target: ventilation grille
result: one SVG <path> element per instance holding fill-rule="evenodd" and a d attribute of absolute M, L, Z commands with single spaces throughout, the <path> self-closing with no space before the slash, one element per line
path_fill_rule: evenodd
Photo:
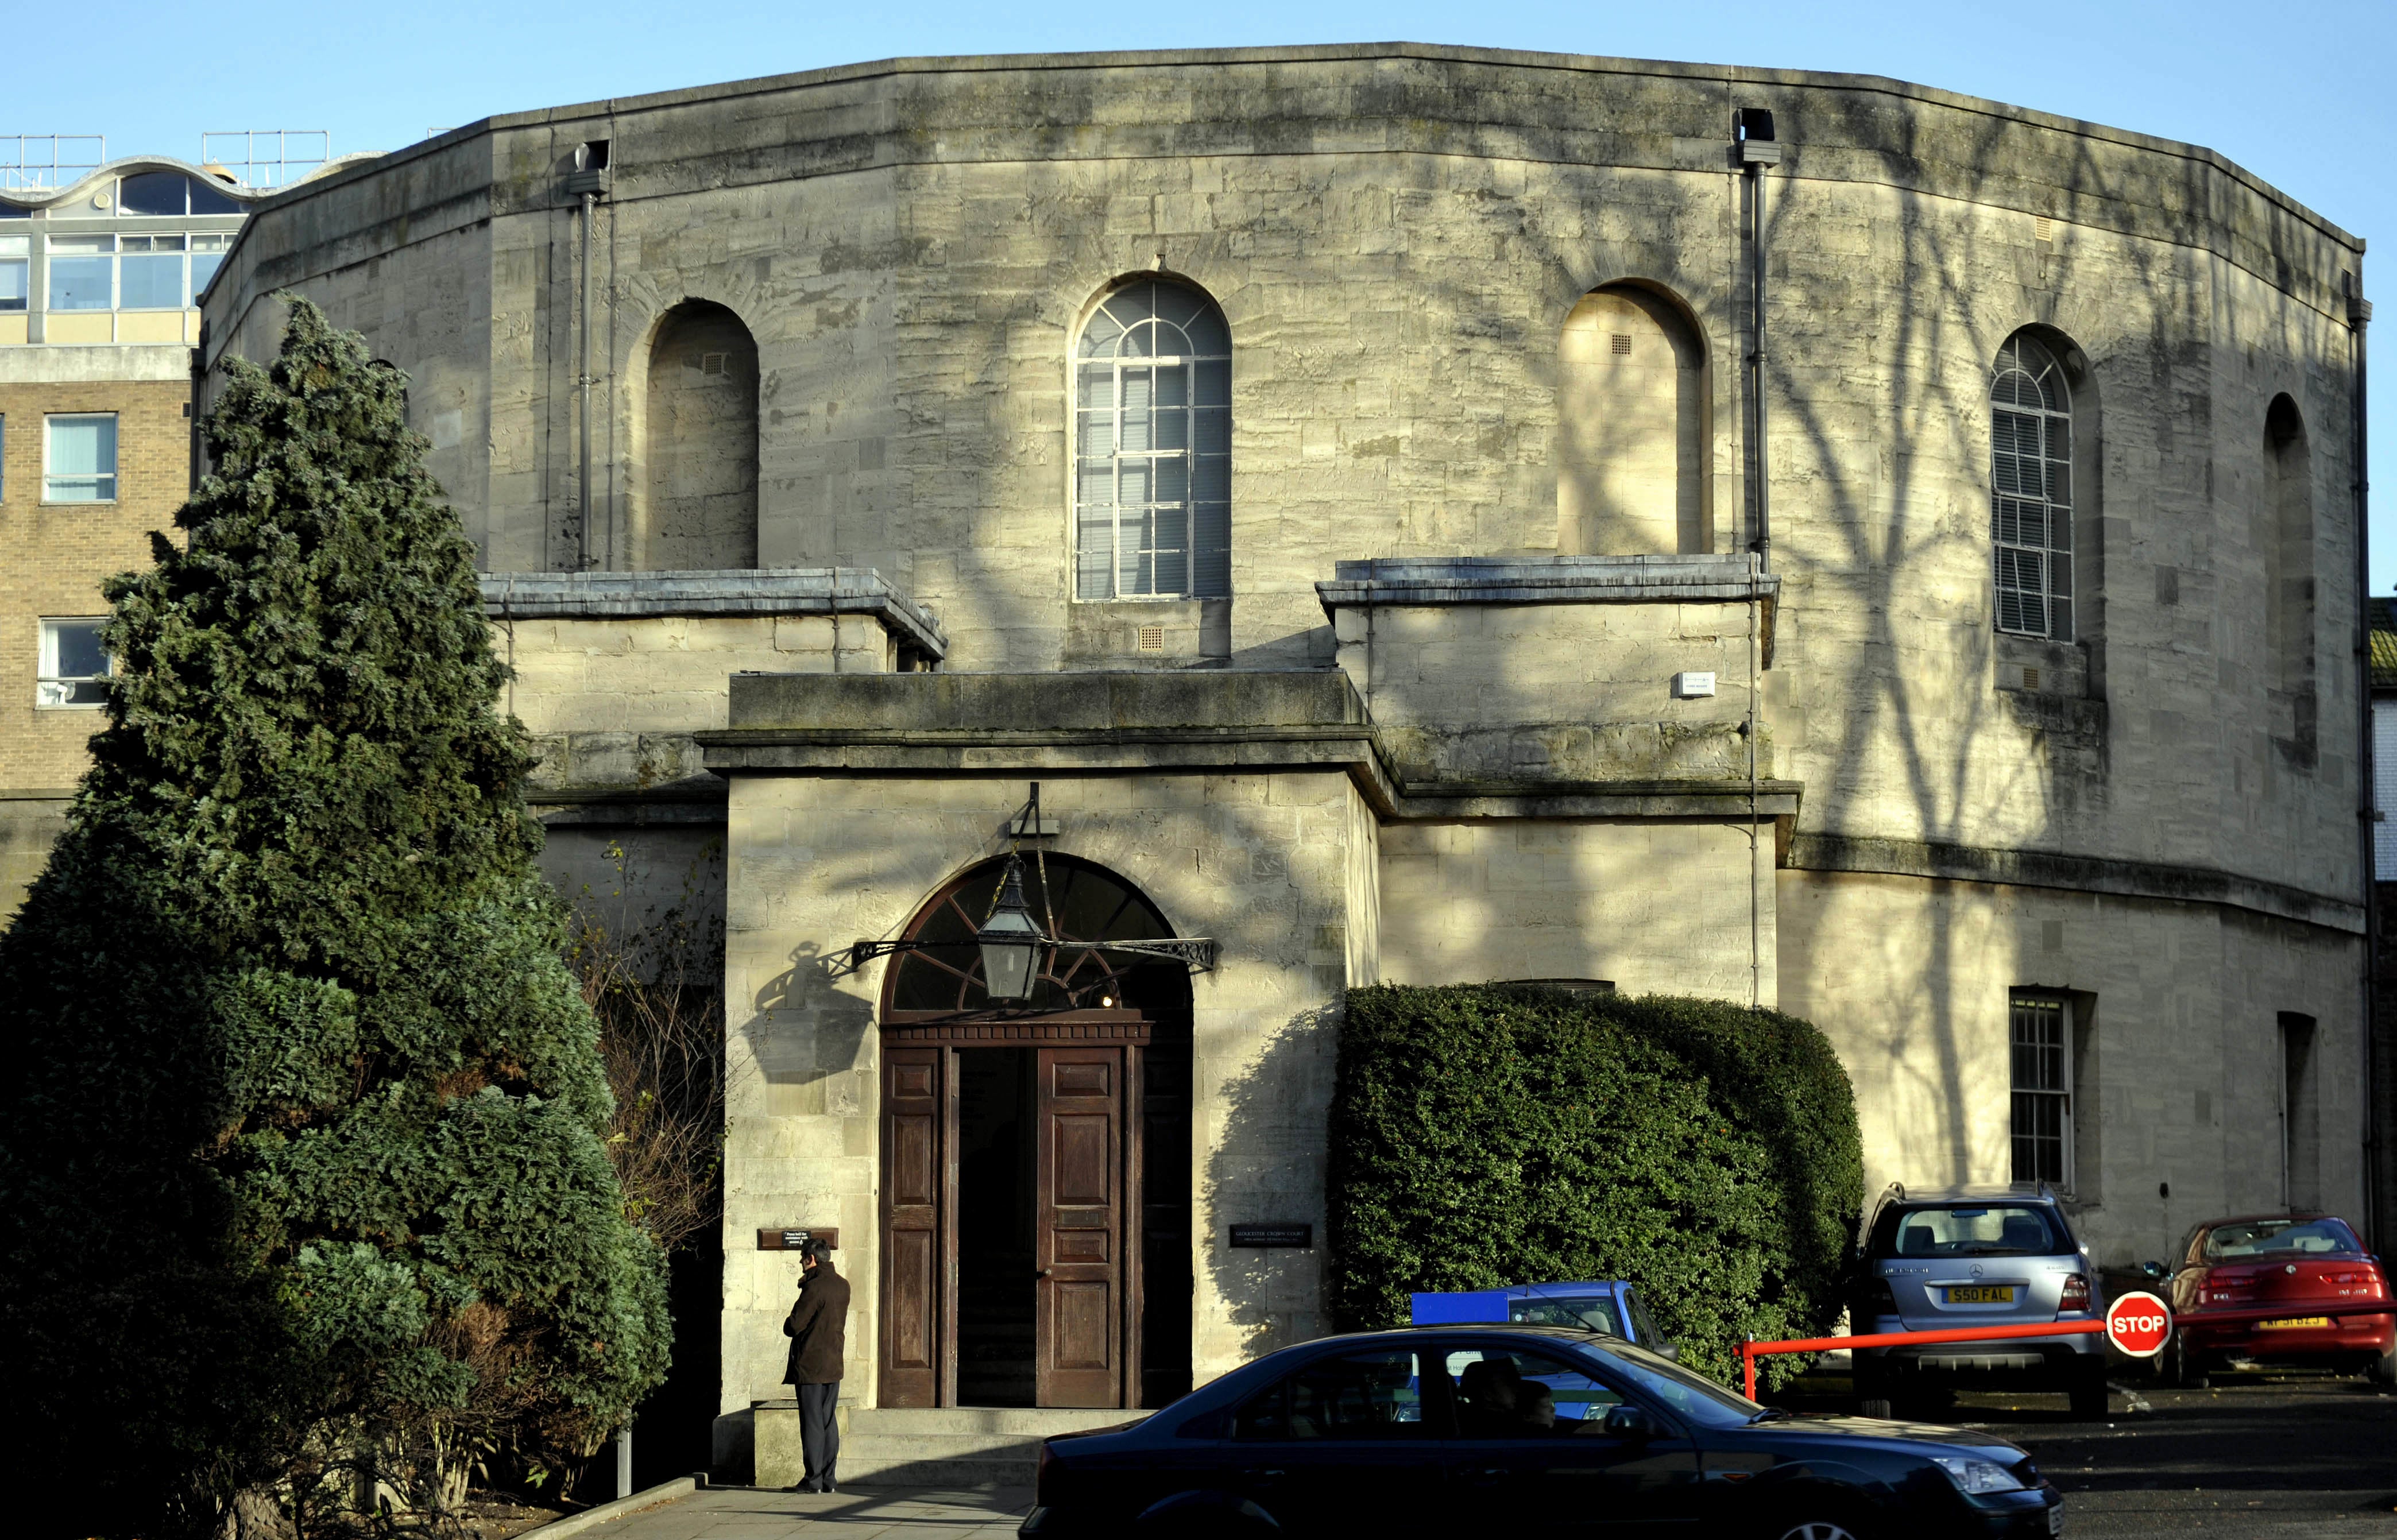
<path fill-rule="evenodd" d="M 2051 242 L 2054 237 L 2054 221 L 2046 217 L 2034 217 L 2034 239 L 2041 242 Z"/>
<path fill-rule="evenodd" d="M 1164 649 L 1164 634 L 1162 625 L 1142 625 L 1137 630 L 1137 649 L 1143 652 L 1161 652 Z"/>
<path fill-rule="evenodd" d="M 1626 334 L 1611 334 L 1611 351 L 1614 355 L 1627 355 L 1631 351 L 1631 338 Z"/>
<path fill-rule="evenodd" d="M 706 377 L 721 378 L 729 376 L 728 354 L 720 352 L 711 352 L 701 355 L 700 366 L 702 374 Z"/>

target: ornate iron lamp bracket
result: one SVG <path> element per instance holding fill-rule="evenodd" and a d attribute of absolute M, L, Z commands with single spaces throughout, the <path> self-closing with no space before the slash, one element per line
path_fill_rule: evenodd
<path fill-rule="evenodd" d="M 1133 941 L 1060 941 L 1053 936 L 1053 919 L 1040 944 L 1055 950 L 1111 952 L 1182 963 L 1197 973 L 1213 971 L 1219 952 L 1215 942 L 1206 938 L 1167 938 Z M 854 973 L 868 962 L 884 957 L 930 948 L 976 944 L 974 941 L 930 943 L 915 939 L 893 939 L 877 941 L 861 941 L 825 959 L 827 976 L 836 979 Z M 1049 832 L 1040 813 L 1039 784 L 1032 782 L 1028 801 L 1009 822 L 1019 839 L 1028 835 L 1036 838 Z M 1044 910 L 1047 903 L 1046 868 L 1041 864 Z"/>
<path fill-rule="evenodd" d="M 1142 941 L 1052 942 L 1046 944 L 1058 950 L 1118 953 L 1183 963 L 1196 972 L 1212 972 L 1219 954 L 1216 942 L 1207 938 L 1166 938 Z M 935 948 L 956 949 L 971 942 L 923 942 L 913 938 L 859 942 L 827 958 L 827 977 L 839 978 L 856 972 L 868 962 L 891 955 Z"/>

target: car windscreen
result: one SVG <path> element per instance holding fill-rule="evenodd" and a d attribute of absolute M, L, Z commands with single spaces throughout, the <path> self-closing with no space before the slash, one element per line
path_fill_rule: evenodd
<path fill-rule="evenodd" d="M 1664 1358 L 1627 1343 L 1610 1342 L 1591 1346 L 1591 1350 L 1604 1355 L 1610 1369 L 1639 1390 L 1692 1422 L 1713 1427 L 1740 1426 L 1748 1423 L 1763 1409 L 1757 1403 Z"/>
<path fill-rule="evenodd" d="M 1574 1296 L 1567 1297 L 1535 1297 L 1512 1300 L 1508 1306 L 1508 1321 L 1572 1327 L 1618 1337 L 1626 1335 L 1613 1300 L 1602 1296 Z"/>
<path fill-rule="evenodd" d="M 1972 1256 L 2058 1255 L 2075 1249 L 2047 1206 L 1989 1202 L 1884 1210 L 1875 1224 L 1869 1248 L 1873 1260 Z"/>
<path fill-rule="evenodd" d="M 2203 1253 L 2206 1262 L 2216 1262 L 2315 1254 L 2360 1253 L 2364 1249 L 2352 1231 L 2340 1220 L 2329 1217 L 2314 1219 L 2270 1218 L 2216 1225 L 2207 1234 Z"/>

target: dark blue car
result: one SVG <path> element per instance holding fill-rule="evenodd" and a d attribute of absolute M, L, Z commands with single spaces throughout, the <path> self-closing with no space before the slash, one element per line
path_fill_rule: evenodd
<path fill-rule="evenodd" d="M 2018 1447 L 1973 1430 L 1792 1414 L 1762 1407 L 1618 1337 L 1534 1324 L 1417 1328 L 1323 1339 L 1265 1356 L 1134 1424 L 1044 1441 L 1036 1505 L 1018 1533 L 1027 1537 L 1329 1535 L 1493 1523 L 1533 1534 L 1728 1536 L 1734 1540 L 1891 1540 L 1918 1536 L 2046 1536 L 2062 1531 L 2062 1498 Z"/>

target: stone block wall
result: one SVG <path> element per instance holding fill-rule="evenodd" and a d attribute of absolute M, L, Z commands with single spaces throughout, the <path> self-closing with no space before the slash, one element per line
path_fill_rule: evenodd
<path fill-rule="evenodd" d="M 1780 1006 L 1822 1026 L 1841 1054 L 1858 1095 L 1868 1194 L 1891 1181 L 1930 1185 L 2011 1180 L 2009 999 L 2015 988 L 2069 992 L 2082 1019 L 2073 1200 L 2082 1237 L 2108 1267 L 2163 1256 L 2197 1220 L 2282 1206 L 2280 1011 L 2315 1017 L 2314 1065 L 2322 1110 L 2319 1163 L 2326 1206 L 2352 1216 L 2363 1209 L 2361 938 L 2219 906 L 2011 886 L 1926 882 L 1898 877 L 1783 871 L 1779 877 Z"/>
<path fill-rule="evenodd" d="M 1774 843 L 1769 820 L 1752 844 L 1744 826 L 1704 821 L 1516 819 L 1392 824 L 1382 830 L 1383 973 L 1388 983 L 1431 984 L 1547 978 L 1605 980 L 1624 992 L 1697 995 L 1748 1003 L 1754 994 L 1772 1008 L 1778 990 Z M 1751 919 L 1759 968 L 1751 974 Z"/>
<path fill-rule="evenodd" d="M 493 623 L 493 644 L 516 669 L 503 703 L 524 721 L 542 757 L 531 795 L 575 789 L 644 790 L 706 777 L 690 734 L 726 726 L 728 677 L 737 672 L 890 672 L 896 657 L 892 637 L 873 617 L 816 615 L 675 616 L 502 620 Z"/>
<path fill-rule="evenodd" d="M 1555 553 L 1565 322 L 1589 291 L 1631 280 L 1680 297 L 1704 355 L 1717 549 L 1744 549 L 1746 208 L 1728 138 L 1732 104 L 1771 108 L 1786 152 L 1771 187 L 1773 565 L 1787 583 L 1766 716 L 1779 772 L 1808 784 L 1801 826 L 1827 834 L 2180 864 L 2353 895 L 2352 564 L 2347 299 L 2361 268 L 2355 239 L 2211 152 L 1886 80 L 1403 46 L 881 63 L 508 117 L 324 180 L 253 218 L 210 301 L 220 345 L 261 356 L 268 289 L 297 286 L 416 375 L 419 425 L 489 460 L 440 469 L 496 566 L 621 566 L 647 351 L 657 318 L 688 298 L 727 305 L 758 341 L 761 561 L 872 565 L 943 611 L 959 668 L 1145 666 L 1129 617 L 1084 615 L 1070 600 L 1068 358 L 1080 320 L 1110 281 L 1161 269 L 1219 300 L 1233 330 L 1233 596 L 1219 617 L 1158 606 L 1162 657 L 1279 666 L 1330 662 L 1336 644 L 1311 590 L 1342 559 Z M 1997 350 L 2029 325 L 2081 359 L 2080 636 L 2029 647 L 1992 634 L 1988 385 Z M 2306 424 L 2313 472 L 2319 744 L 2284 751 L 2286 709 L 2255 670 L 2265 608 L 2255 516 L 2266 408 L 2285 392 Z M 590 229 L 563 179 L 578 142 L 611 141 L 608 185 Z M 575 382 L 587 340 L 594 359 L 588 446 Z M 596 297 L 581 317 L 585 234 Z"/>
<path fill-rule="evenodd" d="M 1222 965 L 1194 977 L 1194 1370 L 1201 1381 L 1262 1351 L 1323 1332 L 1320 1252 L 1229 1252 L 1228 1224 L 1265 1219 L 1323 1223 L 1323 1119 L 1330 1097 L 1340 993 L 1373 963 L 1372 818 L 1340 769 L 1135 774 L 1026 770 L 1040 775 L 1044 813 L 1059 825 L 1051 849 L 1102 864 L 1139 887 L 1181 933 L 1217 939 Z M 778 1324 L 797 1278 L 788 1255 L 753 1250 L 757 1226 L 837 1222 L 843 1229 L 843 1267 L 855 1284 L 846 1394 L 874 1403 L 879 1277 L 875 1257 L 879 1119 L 876 1012 L 883 964 L 834 982 L 822 963 L 855 939 L 892 934 L 951 876 L 1005 848 L 1004 821 L 1024 797 L 1018 773 L 949 775 L 755 774 L 733 782 L 727 983 L 730 1000 L 724 1410 L 730 1415 L 776 1393 L 783 1349 Z"/>

